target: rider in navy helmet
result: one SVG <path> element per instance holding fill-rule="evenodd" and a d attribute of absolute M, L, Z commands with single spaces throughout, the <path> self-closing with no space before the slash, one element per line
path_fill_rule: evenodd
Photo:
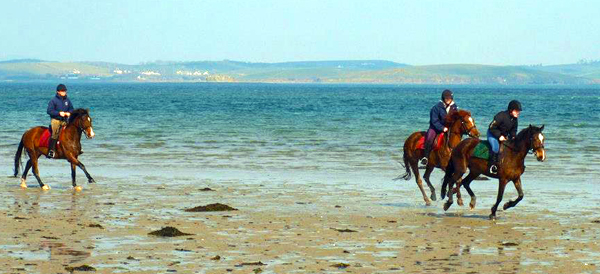
<path fill-rule="evenodd" d="M 52 159 L 55 155 L 55 146 L 58 140 L 59 136 L 60 128 L 65 125 L 67 120 L 71 113 L 74 109 L 72 103 L 67 97 L 67 87 L 63 84 L 59 84 L 56 89 L 56 95 L 52 98 L 48 104 L 47 110 L 47 114 L 51 117 L 51 125 L 52 135 L 49 144 L 48 152 L 47 157 Z"/>
<path fill-rule="evenodd" d="M 457 111 L 458 108 L 453 99 L 453 94 L 451 90 L 447 89 L 442 92 L 440 103 L 439 102 L 431 108 L 430 115 L 429 128 L 426 133 L 425 140 L 425 146 L 424 155 L 420 162 L 424 165 L 427 164 L 429 155 L 432 149 L 435 140 L 437 135 L 448 131 L 448 129 L 444 124 L 445 119 L 446 115 L 452 111 Z"/>
<path fill-rule="evenodd" d="M 499 112 L 495 115 L 493 120 L 490 124 L 487 133 L 487 139 L 491 146 L 492 150 L 492 155 L 490 161 L 490 173 L 496 174 L 498 170 L 498 159 L 500 144 L 505 141 L 514 139 L 516 137 L 518 125 L 518 117 L 522 109 L 521 103 L 516 100 L 512 100 L 508 105 L 507 110 Z"/>

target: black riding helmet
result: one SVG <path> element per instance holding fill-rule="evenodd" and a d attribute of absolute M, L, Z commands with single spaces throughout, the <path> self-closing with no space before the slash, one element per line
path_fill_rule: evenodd
<path fill-rule="evenodd" d="M 509 103 L 508 107 L 508 111 L 519 110 L 517 111 L 522 111 L 522 107 L 520 102 L 516 100 L 513 100 Z"/>
<path fill-rule="evenodd" d="M 447 89 L 443 91 L 442 94 L 441 98 L 443 102 L 446 99 L 452 99 L 453 101 L 453 94 L 451 90 Z"/>
<path fill-rule="evenodd" d="M 59 84 L 56 89 L 56 91 L 67 91 L 67 89 L 65 85 L 63 84 Z"/>

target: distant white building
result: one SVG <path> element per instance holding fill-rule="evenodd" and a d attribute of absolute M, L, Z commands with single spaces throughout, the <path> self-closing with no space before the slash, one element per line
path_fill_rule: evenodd
<path fill-rule="evenodd" d="M 161 74 L 157 72 L 153 71 L 144 71 L 139 74 L 150 76 L 160 76 Z"/>

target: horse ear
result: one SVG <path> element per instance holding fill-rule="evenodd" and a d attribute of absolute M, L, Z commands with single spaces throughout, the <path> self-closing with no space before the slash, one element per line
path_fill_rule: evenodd
<path fill-rule="evenodd" d="M 540 131 L 543 131 L 545 125 L 542 125 L 540 129 Z"/>
<path fill-rule="evenodd" d="M 529 126 L 529 128 L 532 128 L 533 127 L 530 123 Z"/>

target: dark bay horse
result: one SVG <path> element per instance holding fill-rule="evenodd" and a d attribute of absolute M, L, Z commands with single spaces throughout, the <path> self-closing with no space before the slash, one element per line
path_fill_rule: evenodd
<path fill-rule="evenodd" d="M 470 187 L 470 183 L 481 174 L 494 178 L 499 178 L 499 185 L 496 203 L 491 209 L 490 219 L 496 219 L 496 211 L 498 206 L 502 200 L 506 184 L 510 181 L 512 181 L 518 193 L 518 199 L 510 201 L 504 204 L 503 209 L 505 210 L 515 206 L 522 200 L 524 195 L 522 189 L 520 176 L 525 172 L 524 160 L 529 151 L 532 150 L 538 161 L 544 161 L 546 157 L 544 146 L 544 136 L 542 132 L 545 126 L 537 127 L 531 125 L 520 131 L 515 139 L 512 141 L 503 142 L 500 154 L 497 174 L 491 174 L 489 171 L 488 160 L 472 157 L 473 151 L 481 140 L 471 138 L 463 140 L 452 152 L 450 162 L 446 169 L 442 187 L 442 198 L 444 198 L 446 191 L 446 186 L 449 186 L 448 193 L 448 199 L 444 206 L 444 210 L 447 210 L 452 204 L 453 183 L 457 184 L 456 189 L 463 185 L 471 197 L 470 206 L 472 210 L 475 206 L 476 198 Z M 468 168 L 470 172 L 466 177 L 461 180 L 462 176 Z"/>
<path fill-rule="evenodd" d="M 87 138 L 93 138 L 95 134 L 92 127 L 92 119 L 89 114 L 89 110 L 83 109 L 75 109 L 72 113 L 65 128 L 62 131 L 59 137 L 59 142 L 56 147 L 56 151 L 54 159 L 65 159 L 71 163 L 72 185 L 76 191 L 80 191 L 81 187 L 76 185 L 76 167 L 80 167 L 84 171 L 89 183 L 94 183 L 94 180 L 87 171 L 85 167 L 77 158 L 81 153 L 81 146 L 80 142 L 82 133 L 83 132 Z M 29 169 L 33 167 L 33 172 L 40 186 L 44 190 L 50 190 L 49 186 L 43 183 L 39 175 L 38 164 L 38 158 L 42 155 L 47 155 L 48 151 L 48 147 L 40 147 L 40 138 L 49 128 L 39 126 L 27 130 L 23 135 L 18 147 L 15 157 L 15 171 L 14 176 L 17 177 L 19 172 L 20 161 L 23 149 L 28 153 L 29 159 L 27 162 L 21 178 L 21 188 L 27 188 L 26 179 Z"/>
<path fill-rule="evenodd" d="M 435 189 L 430 181 L 430 176 L 434 168 L 440 168 L 444 171 L 449 161 L 452 149 L 461 141 L 463 135 L 468 135 L 477 138 L 480 134 L 476 127 L 475 123 L 469 111 L 461 110 L 449 113 L 446 117 L 445 124 L 448 129 L 441 148 L 437 151 L 433 149 L 428 157 L 428 162 L 423 177 L 430 189 L 431 193 L 431 201 L 427 196 L 423 187 L 422 181 L 419 174 L 418 165 L 419 161 L 424 155 L 424 150 L 416 147 L 419 139 L 425 136 L 425 131 L 412 133 L 404 142 L 403 160 L 406 173 L 395 179 L 411 180 L 411 169 L 415 176 L 416 182 L 423 196 L 426 205 L 430 205 L 432 200 L 436 200 Z"/>

